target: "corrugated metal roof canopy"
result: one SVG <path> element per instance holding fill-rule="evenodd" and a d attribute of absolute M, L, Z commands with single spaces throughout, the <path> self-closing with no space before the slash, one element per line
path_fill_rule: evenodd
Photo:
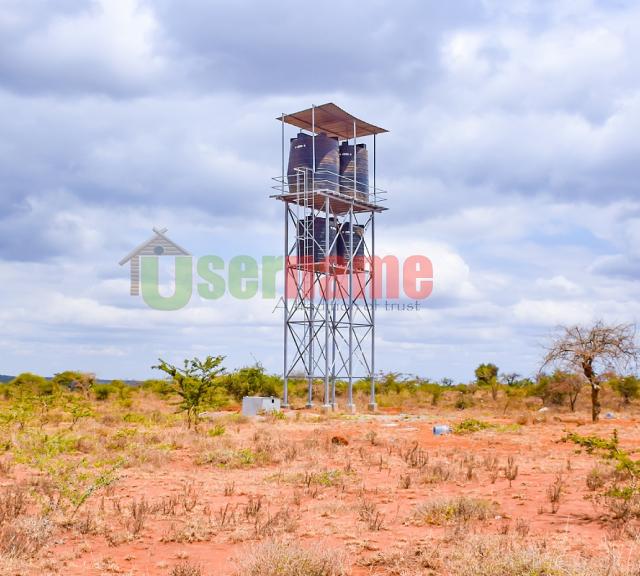
<path fill-rule="evenodd" d="M 363 121 L 355 117 L 342 109 L 333 103 L 329 103 L 319 106 L 315 106 L 315 124 L 312 119 L 312 112 L 314 108 L 310 108 L 305 110 L 284 116 L 284 121 L 289 124 L 311 131 L 314 124 L 316 133 L 326 133 L 330 136 L 336 136 L 342 139 L 349 139 L 354 137 L 354 121 L 356 129 L 356 137 L 362 137 L 387 132 L 387 130 Z M 277 120 L 283 120 L 280 116 Z"/>

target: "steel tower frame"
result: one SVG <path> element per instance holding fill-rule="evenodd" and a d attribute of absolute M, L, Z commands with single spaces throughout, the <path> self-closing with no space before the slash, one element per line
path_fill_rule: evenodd
<path fill-rule="evenodd" d="M 375 326 L 376 294 L 374 289 L 375 215 L 385 210 L 386 192 L 376 187 L 376 134 L 387 131 L 365 123 L 331 104 L 317 107 L 292 115 L 282 114 L 279 119 L 282 125 L 282 174 L 275 178 L 277 194 L 272 197 L 284 202 L 284 362 L 283 377 L 284 383 L 283 406 L 289 407 L 288 383 L 293 376 L 307 379 L 307 408 L 314 405 L 314 381 L 322 381 L 322 406 L 324 410 L 336 409 L 336 380 L 347 382 L 347 410 L 354 413 L 353 385 L 356 380 L 369 380 L 369 410 L 376 410 L 375 381 Z M 316 169 L 315 136 L 322 132 L 332 133 L 338 122 L 342 129 L 335 134 L 354 144 L 354 178 L 347 178 L 331 172 Z M 308 130 L 312 136 L 312 168 L 297 168 L 294 176 L 286 173 L 287 142 L 285 136 L 287 123 Z M 373 137 L 372 183 L 363 194 L 363 183 L 358 181 L 356 146 L 363 133 Z M 345 262 L 329 257 L 320 262 L 303 257 L 320 249 L 324 255 L 332 254 L 339 235 L 331 239 L 330 226 L 349 225 L 348 257 Z M 317 222 L 324 224 L 324 246 L 320 246 L 315 227 Z M 338 180 L 337 189 L 326 185 L 328 175 L 332 181 Z M 354 241 L 354 227 L 359 227 L 362 234 Z M 364 247 L 364 259 L 355 258 Z M 306 111 L 309 122 L 299 121 Z M 323 111 L 322 118 L 318 118 L 317 110 Z M 349 138 L 345 129 L 348 122 Z"/>

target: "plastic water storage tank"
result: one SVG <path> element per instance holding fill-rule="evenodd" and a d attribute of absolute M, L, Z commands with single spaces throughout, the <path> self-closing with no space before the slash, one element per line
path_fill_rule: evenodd
<path fill-rule="evenodd" d="M 355 160 L 354 162 L 354 146 L 345 141 L 339 146 L 340 170 L 340 192 L 350 196 L 354 196 L 354 179 L 356 191 L 355 197 L 360 200 L 368 201 L 369 194 L 368 187 L 369 182 L 368 165 L 368 152 L 365 144 L 360 144 L 356 145 Z"/>
<path fill-rule="evenodd" d="M 353 236 L 352 229 L 348 221 L 340 225 L 338 233 L 337 252 L 338 260 L 341 264 L 346 265 L 351 257 L 351 242 L 353 242 L 354 264 L 354 269 L 360 270 L 364 269 L 365 250 L 365 241 L 364 237 L 365 231 L 364 226 L 355 224 L 353 226 Z"/>
<path fill-rule="evenodd" d="M 329 252 L 326 254 L 326 219 L 323 217 L 308 216 L 298 222 L 298 257 L 301 262 L 322 262 L 328 257 L 335 257 L 337 252 L 337 247 L 336 236 L 338 231 L 335 219 L 329 218 Z"/>
<path fill-rule="evenodd" d="M 328 190 L 332 192 L 338 192 L 338 184 L 340 164 L 338 151 L 339 147 L 338 139 L 330 137 L 325 134 L 316 134 L 315 139 L 315 175 L 313 179 L 315 183 L 315 190 Z M 288 174 L 289 189 L 290 193 L 304 193 L 303 173 L 296 172 L 295 168 L 305 168 L 307 177 L 307 190 L 312 191 L 312 174 L 308 171 L 313 169 L 314 144 L 312 135 L 301 132 L 298 136 L 290 140 L 290 150 L 287 174 Z"/>

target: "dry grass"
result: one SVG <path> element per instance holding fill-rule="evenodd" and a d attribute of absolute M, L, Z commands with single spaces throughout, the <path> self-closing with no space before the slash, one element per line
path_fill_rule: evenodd
<path fill-rule="evenodd" d="M 7 487 L 0 495 L 0 527 L 16 518 L 25 512 L 27 495 L 25 489 L 21 486 L 17 485 L 12 487 Z"/>
<path fill-rule="evenodd" d="M 613 556 L 598 560 L 581 559 L 563 549 L 553 549 L 544 541 L 530 542 L 519 539 L 482 536 L 473 536 L 459 546 L 452 548 L 446 564 L 451 572 L 457 576 L 624 576 L 635 576 L 638 572 L 633 568 L 624 566 Z"/>
<path fill-rule="evenodd" d="M 379 531 L 383 529 L 385 517 L 379 510 L 377 505 L 373 502 L 369 500 L 361 500 L 358 510 L 358 514 L 359 520 L 365 523 L 369 531 Z"/>
<path fill-rule="evenodd" d="M 203 572 L 201 566 L 185 561 L 173 567 L 170 573 L 170 576 L 202 576 Z"/>
<path fill-rule="evenodd" d="M 467 523 L 473 521 L 485 521 L 492 515 L 494 506 L 486 500 L 470 498 L 463 496 L 448 498 L 442 498 L 424 503 L 416 507 L 413 513 L 412 518 L 415 523 L 421 525 L 429 524 L 434 525 L 449 525 L 459 523 Z"/>
<path fill-rule="evenodd" d="M 344 555 L 326 546 L 318 546 L 311 548 L 305 548 L 296 542 L 281 540 L 270 540 L 246 550 L 235 576 L 347 576 L 349 572 Z"/>
<path fill-rule="evenodd" d="M 454 472 L 450 463 L 442 461 L 438 461 L 433 463 L 428 463 L 423 469 L 422 474 L 420 477 L 420 482 L 424 484 L 435 484 L 448 481 L 454 474 Z"/>
<path fill-rule="evenodd" d="M 379 576 L 584 576 L 638 576 L 637 566 L 623 561 L 613 553 L 602 559 L 580 558 L 560 547 L 554 547 L 545 541 L 532 541 L 514 537 L 475 535 L 458 539 L 455 546 L 445 546 L 443 541 L 433 540 L 411 543 L 403 547 L 379 553 L 360 562 L 371 569 L 372 574 Z"/>
<path fill-rule="evenodd" d="M 0 553 L 11 558 L 29 558 L 38 552 L 48 543 L 53 531 L 53 526 L 50 520 L 44 517 L 34 517 L 22 516 L 4 525 L 0 529 Z"/>
<path fill-rule="evenodd" d="M 560 504 L 563 492 L 565 488 L 565 481 L 561 471 L 556 474 L 554 482 L 548 487 L 547 492 L 547 497 L 551 505 L 551 511 L 554 515 L 559 509 Z"/>
<path fill-rule="evenodd" d="M 607 481 L 611 476 L 611 472 L 604 467 L 600 464 L 596 464 L 595 466 L 590 469 L 587 475 L 586 480 L 586 485 L 590 491 L 595 491 L 601 489 L 605 485 Z"/>
<path fill-rule="evenodd" d="M 509 487 L 511 487 L 513 481 L 518 477 L 519 468 L 515 461 L 515 459 L 513 456 L 509 456 L 507 460 L 507 464 L 504 469 L 505 478 L 509 481 Z"/>

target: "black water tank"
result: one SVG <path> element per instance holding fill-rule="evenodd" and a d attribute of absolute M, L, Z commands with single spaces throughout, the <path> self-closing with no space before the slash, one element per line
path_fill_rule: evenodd
<path fill-rule="evenodd" d="M 329 218 L 329 253 L 326 252 L 326 219 L 323 217 L 308 216 L 298 222 L 298 234 L 297 238 L 298 248 L 298 257 L 300 261 L 305 262 L 311 261 L 316 262 L 323 262 L 327 256 L 336 257 L 337 247 L 336 239 L 338 228 L 335 219 Z"/>
<path fill-rule="evenodd" d="M 341 224 L 338 231 L 337 254 L 339 263 L 344 264 L 349 262 L 351 251 L 351 238 L 353 237 L 354 268 L 359 269 L 363 269 L 364 265 L 365 249 L 365 229 L 363 225 L 354 224 L 352 228 L 348 222 Z M 351 233 L 353 229 L 353 235 Z"/>
<path fill-rule="evenodd" d="M 313 179 L 315 183 L 315 190 L 328 190 L 332 192 L 338 192 L 338 176 L 340 167 L 338 139 L 329 137 L 325 134 L 316 134 L 315 139 L 315 175 Z M 287 175 L 288 173 L 289 191 L 293 193 L 303 192 L 303 174 L 294 169 L 299 168 L 313 169 L 313 136 L 302 132 L 290 141 L 290 150 Z M 308 192 L 312 189 L 311 180 L 312 176 L 310 172 L 306 172 L 308 180 Z M 298 181 L 301 185 L 298 191 Z"/>
<path fill-rule="evenodd" d="M 340 168 L 340 174 L 341 178 L 340 187 L 340 192 L 350 196 L 354 196 L 354 180 L 356 180 L 356 199 L 367 201 L 369 193 L 368 188 L 369 179 L 368 170 L 368 152 L 365 144 L 358 144 L 356 147 L 356 155 L 354 163 L 354 146 L 345 141 L 339 146 Z"/>

